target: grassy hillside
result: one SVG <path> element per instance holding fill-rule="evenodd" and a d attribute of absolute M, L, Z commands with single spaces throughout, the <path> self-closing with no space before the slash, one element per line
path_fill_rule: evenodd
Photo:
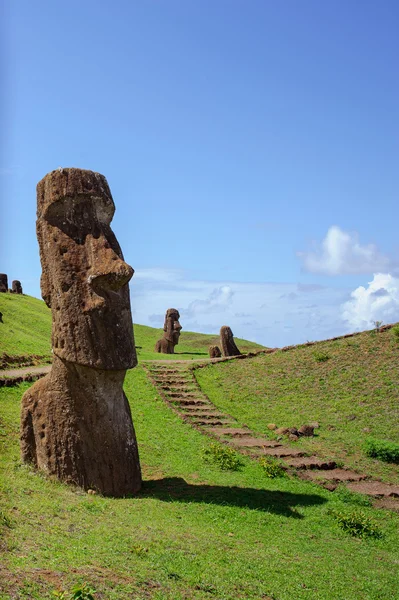
<path fill-rule="evenodd" d="M 163 336 L 163 329 L 157 329 L 141 325 L 134 324 L 135 340 L 139 360 L 150 360 L 169 359 L 173 360 L 177 359 L 184 360 L 203 358 L 209 357 L 208 349 L 210 345 L 220 345 L 219 336 L 185 331 L 181 332 L 179 343 L 175 348 L 175 355 L 165 355 L 154 352 L 155 342 Z M 263 348 L 261 345 L 238 338 L 235 338 L 236 344 L 242 353 L 259 350 Z"/>
<path fill-rule="evenodd" d="M 266 426 L 271 423 L 284 427 L 298 427 L 305 423 L 317 421 L 321 425 L 316 438 L 303 438 L 296 444 L 320 456 L 341 458 L 345 463 L 388 481 L 398 481 L 399 466 L 386 464 L 366 457 L 363 451 L 364 440 L 369 436 L 395 442 L 399 441 L 399 345 L 392 329 L 380 333 L 366 332 L 353 337 L 301 347 L 285 352 L 280 351 L 269 355 L 261 355 L 247 360 L 219 363 L 195 371 L 198 382 L 216 405 L 257 432 L 272 435 Z"/>
<path fill-rule="evenodd" d="M 93 496 L 51 480 L 21 465 L 19 459 L 19 415 L 20 397 L 29 384 L 0 391 L 0 599 L 40 600 L 54 598 L 53 591 L 68 590 L 65 600 L 70 600 L 72 585 L 87 583 L 96 589 L 94 600 L 202 600 L 213 598 L 220 600 L 343 600 L 391 600 L 397 597 L 397 530 L 399 515 L 356 505 L 357 496 L 342 497 L 306 482 L 288 478 L 268 479 L 258 463 L 243 457 L 241 471 L 224 472 L 202 460 L 202 449 L 209 448 L 210 440 L 183 422 L 161 401 L 139 366 L 127 375 L 126 386 L 137 434 L 145 483 L 143 492 L 135 498 L 115 499 Z M 379 539 L 354 539 L 339 528 L 331 510 L 346 514 L 360 513 L 374 521 L 385 537 Z M 236 361 L 239 366 L 250 361 Z"/>
<path fill-rule="evenodd" d="M 3 323 L 0 323 L 0 356 L 4 353 L 11 355 L 26 355 L 33 354 L 45 356 L 49 358 L 51 354 L 50 338 L 51 334 L 51 312 L 42 300 L 26 295 L 5 294 L 0 293 L 0 310 L 3 314 Z M 175 355 L 161 355 L 154 352 L 155 343 L 163 334 L 163 330 L 136 324 L 134 326 L 135 340 L 139 360 L 158 359 L 194 359 L 208 356 L 208 347 L 212 344 L 219 344 L 219 336 L 182 331 Z M 260 345 L 240 339 L 236 339 L 237 345 L 243 353 L 263 348 Z"/>
<path fill-rule="evenodd" d="M 30 296 L 5 293 L 0 293 L 0 310 L 3 314 L 3 323 L 0 323 L 0 355 L 4 353 L 11 355 L 24 355 L 31 354 L 42 355 L 50 357 L 51 353 L 50 337 L 51 335 L 51 313 L 43 301 Z"/>

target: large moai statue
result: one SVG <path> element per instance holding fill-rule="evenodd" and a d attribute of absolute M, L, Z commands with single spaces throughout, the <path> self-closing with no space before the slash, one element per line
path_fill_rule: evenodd
<path fill-rule="evenodd" d="M 177 309 L 170 308 L 166 311 L 164 326 L 164 336 L 159 340 L 157 342 L 155 346 L 155 351 L 160 353 L 173 354 L 175 345 L 179 343 L 180 332 L 182 328 L 179 322 L 180 315 Z"/>
<path fill-rule="evenodd" d="M 0 293 L 4 293 L 8 292 L 8 279 L 7 274 L 0 273 Z"/>
<path fill-rule="evenodd" d="M 21 283 L 19 280 L 16 280 L 12 281 L 12 293 L 18 294 L 22 294 L 23 292 Z"/>
<path fill-rule="evenodd" d="M 23 460 L 60 480 L 116 497 L 136 493 L 141 488 L 141 475 L 137 445 L 129 404 L 122 388 L 126 370 L 137 365 L 134 341 L 128 283 L 134 271 L 124 260 L 120 247 L 110 226 L 115 207 L 106 179 L 98 173 L 72 168 L 53 171 L 44 177 L 37 186 L 37 231 L 42 269 L 41 288 L 43 298 L 52 311 L 52 337 L 53 361 L 50 373 L 31 387 L 22 397 L 21 428 L 21 450 Z"/>
<path fill-rule="evenodd" d="M 222 326 L 220 330 L 220 338 L 223 356 L 227 357 L 232 356 L 237 356 L 241 354 L 236 345 L 233 338 L 233 334 L 231 328 L 227 326 Z"/>
<path fill-rule="evenodd" d="M 220 348 L 216 345 L 212 345 L 210 346 L 209 347 L 209 354 L 210 358 L 218 358 L 222 356 Z"/>

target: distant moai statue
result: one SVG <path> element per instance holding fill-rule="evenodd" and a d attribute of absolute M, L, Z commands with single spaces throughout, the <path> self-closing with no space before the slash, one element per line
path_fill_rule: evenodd
<path fill-rule="evenodd" d="M 209 347 L 209 354 L 210 358 L 218 358 L 222 356 L 220 348 L 216 345 L 212 345 L 210 346 Z"/>
<path fill-rule="evenodd" d="M 7 275 L 2 273 L 1 275 L 0 273 L 0 293 L 4 293 L 8 292 L 8 277 Z"/>
<path fill-rule="evenodd" d="M 116 208 L 105 176 L 94 172 L 72 168 L 53 171 L 44 177 L 37 186 L 37 230 L 42 268 L 41 289 L 43 298 L 52 311 L 52 337 L 53 361 L 50 373 L 35 383 L 23 396 L 21 418 L 21 451 L 23 460 L 65 482 L 96 490 L 105 495 L 120 497 L 137 492 L 141 486 L 141 475 L 137 444 L 129 404 L 122 387 L 126 371 L 137 364 L 133 333 L 128 283 L 134 271 L 124 260 L 119 244 L 110 226 Z"/>
<path fill-rule="evenodd" d="M 177 309 L 169 308 L 166 312 L 164 326 L 164 336 L 159 340 L 157 342 L 155 346 L 155 352 L 169 354 L 173 354 L 175 345 L 179 343 L 180 332 L 182 328 L 179 322 L 180 315 Z"/>
<path fill-rule="evenodd" d="M 12 293 L 19 294 L 23 294 L 21 283 L 19 280 L 15 280 L 13 281 L 12 282 Z"/>
<path fill-rule="evenodd" d="M 220 330 L 220 338 L 223 356 L 227 357 L 232 356 L 236 356 L 241 354 L 236 345 L 233 338 L 233 334 L 231 328 L 227 326 L 222 326 Z"/>

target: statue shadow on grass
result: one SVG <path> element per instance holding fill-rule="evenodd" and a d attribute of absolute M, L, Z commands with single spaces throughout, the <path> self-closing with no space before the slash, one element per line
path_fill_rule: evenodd
<path fill-rule="evenodd" d="M 296 511 L 294 507 L 320 505 L 326 502 L 325 498 L 316 494 L 298 494 L 274 490 L 247 488 L 232 486 L 197 485 L 189 484 L 181 477 L 172 477 L 155 480 L 144 481 L 142 489 L 138 496 L 155 498 L 167 502 L 197 503 L 239 507 L 271 513 L 299 519 L 304 517 Z"/>

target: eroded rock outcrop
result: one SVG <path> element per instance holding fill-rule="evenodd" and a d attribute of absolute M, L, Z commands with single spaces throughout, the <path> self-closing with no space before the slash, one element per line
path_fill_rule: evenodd
<path fill-rule="evenodd" d="M 158 340 L 155 346 L 155 352 L 167 354 L 174 354 L 174 347 L 179 343 L 180 332 L 182 328 L 179 321 L 180 315 L 177 309 L 170 308 L 166 311 L 164 326 L 164 334 L 162 338 Z"/>
<path fill-rule="evenodd" d="M 237 356 L 241 354 L 236 345 L 234 341 L 233 334 L 231 328 L 227 326 L 222 326 L 220 330 L 220 337 L 222 353 L 224 357 L 233 356 Z"/>
<path fill-rule="evenodd" d="M 59 169 L 48 174 L 37 186 L 37 230 L 42 268 L 41 287 L 43 298 L 52 311 L 52 344 L 54 356 L 51 372 L 31 387 L 22 397 L 21 430 L 22 459 L 60 480 L 98 491 L 105 495 L 122 496 L 137 492 L 142 485 L 137 445 L 129 404 L 122 388 L 126 370 L 137 365 L 133 333 L 128 283 L 134 271 L 124 260 L 120 247 L 110 226 L 115 207 L 106 178 L 98 173 L 76 169 Z"/>

